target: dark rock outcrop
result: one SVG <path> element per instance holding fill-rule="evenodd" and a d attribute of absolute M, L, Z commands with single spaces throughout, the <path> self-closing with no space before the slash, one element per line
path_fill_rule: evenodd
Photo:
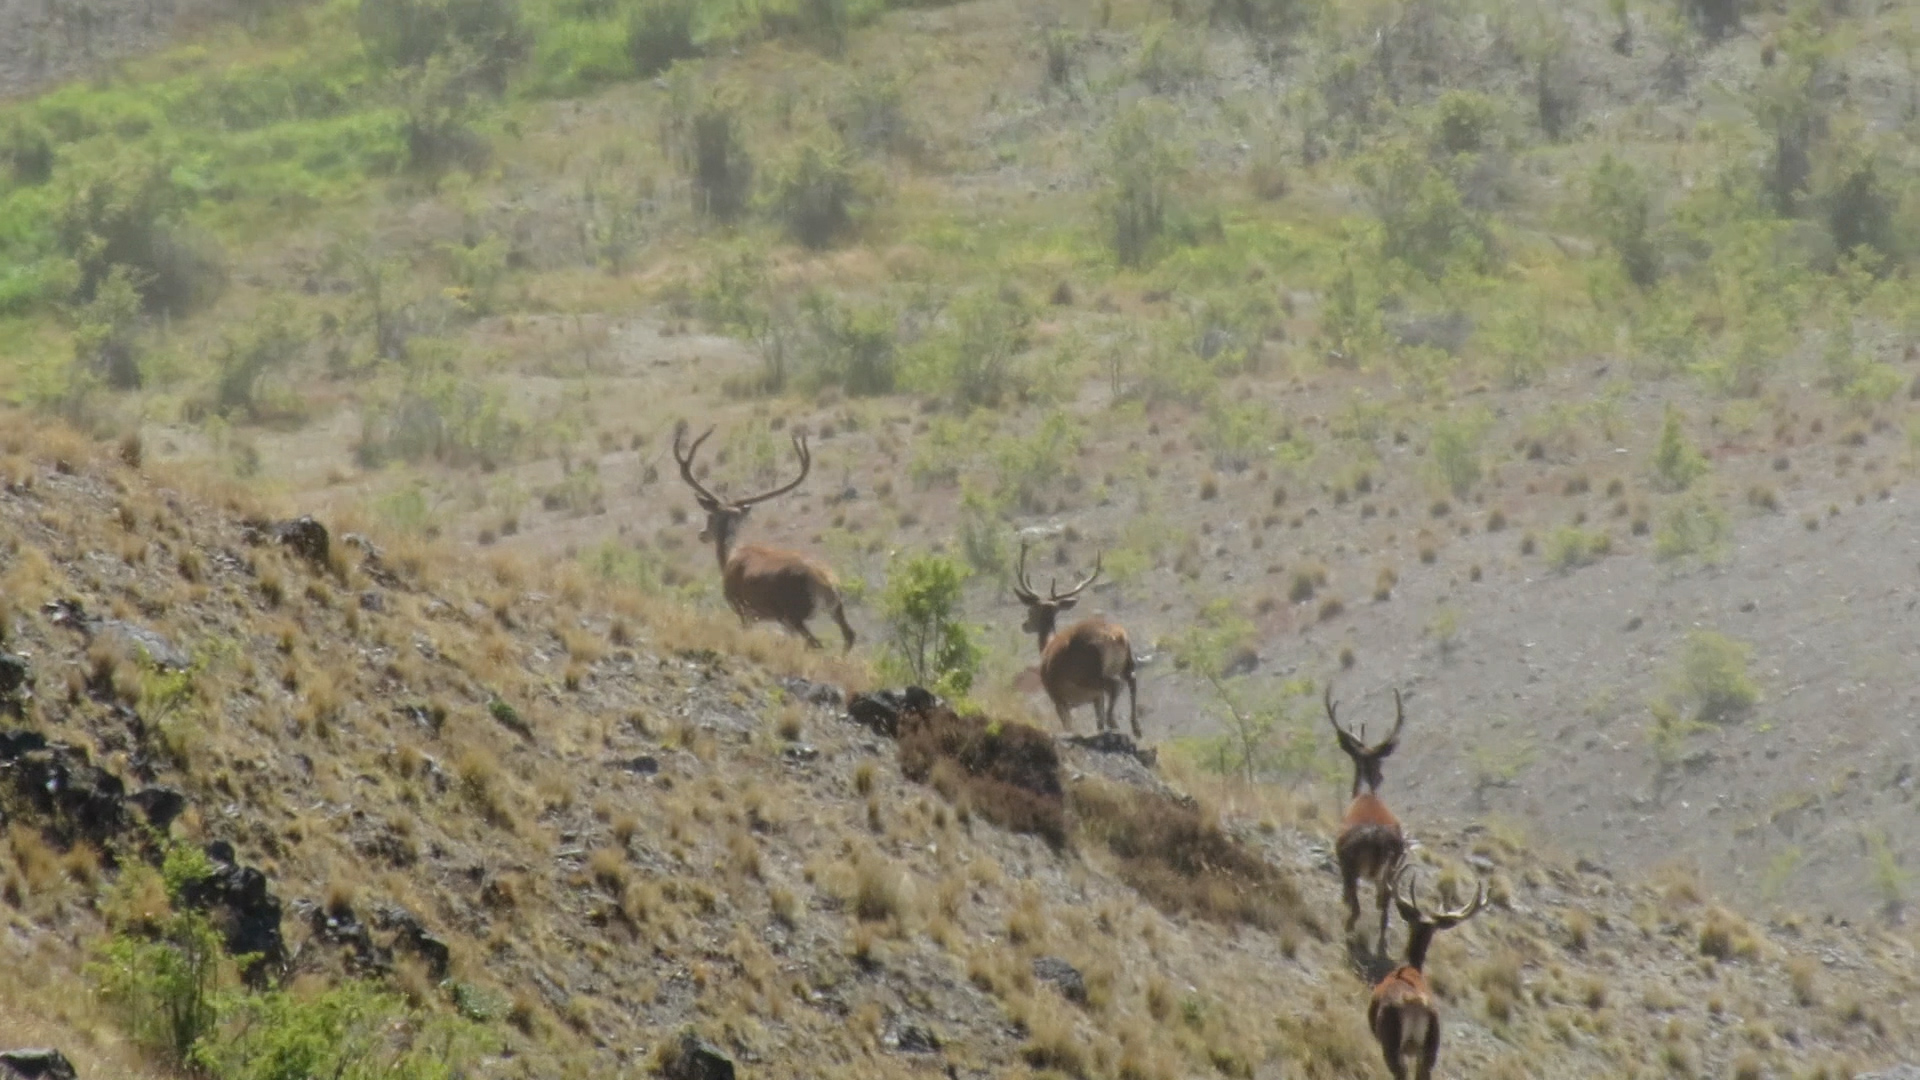
<path fill-rule="evenodd" d="M 664 1057 L 662 1074 L 670 1080 L 735 1080 L 735 1067 L 731 1060 L 715 1047 L 690 1033 L 685 1033 Z"/>
<path fill-rule="evenodd" d="M 1033 959 L 1032 965 L 1033 974 L 1036 979 L 1051 985 L 1069 1000 L 1082 1004 L 1088 1002 L 1088 990 L 1082 973 L 1070 963 L 1058 957 L 1044 956 Z"/>
<path fill-rule="evenodd" d="M 887 738 L 898 738 L 902 716 L 910 714 L 924 714 L 933 712 L 944 704 L 939 697 L 921 687 L 914 686 L 899 690 L 884 690 L 856 695 L 847 703 L 847 714 L 850 719 Z"/>
<path fill-rule="evenodd" d="M 214 865 L 212 873 L 182 887 L 181 900 L 189 907 L 212 914 L 223 932 L 227 951 L 235 956 L 254 955 L 244 972 L 250 985 L 261 985 L 270 973 L 284 968 L 287 958 L 281 927 L 282 902 L 270 892 L 265 875 L 259 869 L 239 865 L 232 844 L 217 840 L 203 849 Z"/>
<path fill-rule="evenodd" d="M 25 1080 L 77 1080 L 76 1070 L 62 1052 L 55 1049 L 38 1048 L 0 1051 L 0 1077 L 16 1077 Z"/>

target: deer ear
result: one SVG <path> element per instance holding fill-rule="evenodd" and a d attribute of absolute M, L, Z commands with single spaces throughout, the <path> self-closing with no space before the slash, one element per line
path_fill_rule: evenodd
<path fill-rule="evenodd" d="M 1069 597 L 1056 602 L 1057 609 L 1063 611 L 1073 608 L 1077 603 L 1077 597 Z"/>

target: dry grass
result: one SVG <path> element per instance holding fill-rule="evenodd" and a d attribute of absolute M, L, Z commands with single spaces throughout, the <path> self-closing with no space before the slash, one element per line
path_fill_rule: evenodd
<path fill-rule="evenodd" d="M 1089 778 L 1074 782 L 1069 795 L 1079 833 L 1102 846 L 1115 858 L 1120 877 L 1165 911 L 1190 913 L 1221 922 L 1247 924 L 1282 933 L 1304 928 L 1318 937 L 1319 924 L 1305 908 L 1296 885 L 1288 877 L 1228 836 L 1218 824 L 1195 809 L 1151 793 L 1120 789 L 1104 781 Z"/>
<path fill-rule="evenodd" d="M 991 724 L 979 716 L 963 716 L 944 708 L 928 715 L 904 716 L 897 750 L 902 771 L 909 779 L 933 785 L 944 796 L 1008 830 L 1038 835 L 1058 850 L 1068 841 L 1057 751 L 1051 738 L 1037 729 L 1016 723 Z"/>

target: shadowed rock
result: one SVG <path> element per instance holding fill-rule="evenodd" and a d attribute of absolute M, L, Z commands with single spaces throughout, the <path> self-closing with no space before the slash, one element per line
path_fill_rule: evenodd
<path fill-rule="evenodd" d="M 670 1080 L 735 1080 L 735 1066 L 719 1049 L 687 1032 L 671 1049 L 663 1063 L 663 1075 Z"/>
<path fill-rule="evenodd" d="M 282 904 L 269 890 L 265 876 L 258 869 L 238 865 L 232 845 L 223 840 L 207 844 L 205 851 L 215 866 L 212 874 L 183 886 L 181 899 L 188 907 L 214 914 L 224 934 L 227 951 L 234 955 L 256 954 L 256 959 L 247 965 L 244 973 L 250 985 L 262 985 L 268 972 L 283 967 L 287 958 L 280 926 Z"/>
<path fill-rule="evenodd" d="M 848 702 L 847 715 L 854 721 L 887 738 L 898 738 L 901 716 L 910 713 L 930 713 L 942 705 L 941 700 L 935 695 L 921 687 L 914 686 L 899 690 L 884 690 L 857 695 Z"/>
<path fill-rule="evenodd" d="M 22 1078 L 26 1080 L 77 1080 L 77 1074 L 73 1066 L 60 1050 L 40 1048 L 0 1051 L 0 1076 Z"/>
<path fill-rule="evenodd" d="M 276 524 L 273 529 L 275 539 L 293 552 L 317 566 L 323 568 L 327 566 L 329 554 L 329 534 L 325 527 L 310 515 Z"/>
<path fill-rule="evenodd" d="M 1034 978 L 1051 985 L 1069 1000 L 1083 1004 L 1088 1001 L 1088 991 L 1082 972 L 1063 959 L 1051 956 L 1044 956 L 1033 959 L 1032 966 Z"/>

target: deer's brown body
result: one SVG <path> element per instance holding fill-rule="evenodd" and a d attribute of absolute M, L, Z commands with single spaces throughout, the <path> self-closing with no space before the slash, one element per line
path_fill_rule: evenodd
<path fill-rule="evenodd" d="M 722 575 L 723 596 L 744 625 L 757 621 L 776 621 L 802 636 L 811 648 L 822 645 L 805 623 L 817 612 L 828 612 L 840 628 L 848 651 L 857 638 L 846 618 L 835 575 L 822 562 L 798 552 L 762 544 L 732 546 L 737 532 L 753 505 L 795 489 L 810 472 L 810 455 L 803 435 L 794 435 L 793 442 L 802 467 L 799 476 L 788 484 L 755 496 L 729 501 L 717 498 L 693 477 L 693 455 L 714 429 L 710 428 L 683 451 L 684 421 L 675 430 L 674 452 L 683 480 L 692 488 L 708 519 L 699 539 L 712 542 Z"/>
<path fill-rule="evenodd" d="M 1329 683 L 1323 703 L 1342 749 L 1354 763 L 1352 794 L 1336 839 L 1335 852 L 1342 878 L 1344 902 L 1348 910 L 1346 932 L 1352 934 L 1360 913 L 1358 889 L 1361 880 L 1373 883 L 1379 914 L 1379 950 L 1385 949 L 1390 907 L 1389 877 L 1405 854 L 1405 837 L 1399 821 L 1376 792 L 1382 780 L 1381 762 L 1394 751 L 1404 718 L 1400 694 L 1395 690 L 1396 717 L 1393 729 L 1382 743 L 1370 746 L 1339 725 Z"/>
<path fill-rule="evenodd" d="M 1023 629 L 1036 635 L 1040 650 L 1039 677 L 1064 729 L 1072 731 L 1071 710 L 1081 705 L 1092 704 L 1100 731 L 1117 729 L 1115 712 L 1120 691 L 1125 688 L 1129 697 L 1129 720 L 1135 739 L 1142 737 L 1137 715 L 1136 663 L 1126 630 L 1105 616 L 1091 616 L 1056 634 L 1055 627 L 1059 613 L 1076 605 L 1078 594 L 1094 582 L 1100 572 L 1099 558 L 1091 575 L 1063 595 L 1050 586 L 1049 597 L 1043 600 L 1030 586 L 1025 569 L 1026 547 L 1023 543 L 1015 594 L 1029 609 Z"/>
<path fill-rule="evenodd" d="M 1369 1026 L 1381 1048 L 1389 1072 L 1395 1080 L 1407 1080 L 1407 1062 L 1413 1061 L 1415 1080 L 1431 1080 L 1439 1052 L 1441 1033 L 1438 1010 L 1422 968 L 1434 933 L 1452 927 L 1472 916 L 1485 902 L 1485 882 L 1478 883 L 1474 900 L 1459 910 L 1429 914 L 1421 909 L 1409 890 L 1401 891 L 1412 866 L 1402 863 L 1388 885 L 1409 928 L 1406 962 L 1386 975 L 1374 986 L 1368 1010 Z"/>

